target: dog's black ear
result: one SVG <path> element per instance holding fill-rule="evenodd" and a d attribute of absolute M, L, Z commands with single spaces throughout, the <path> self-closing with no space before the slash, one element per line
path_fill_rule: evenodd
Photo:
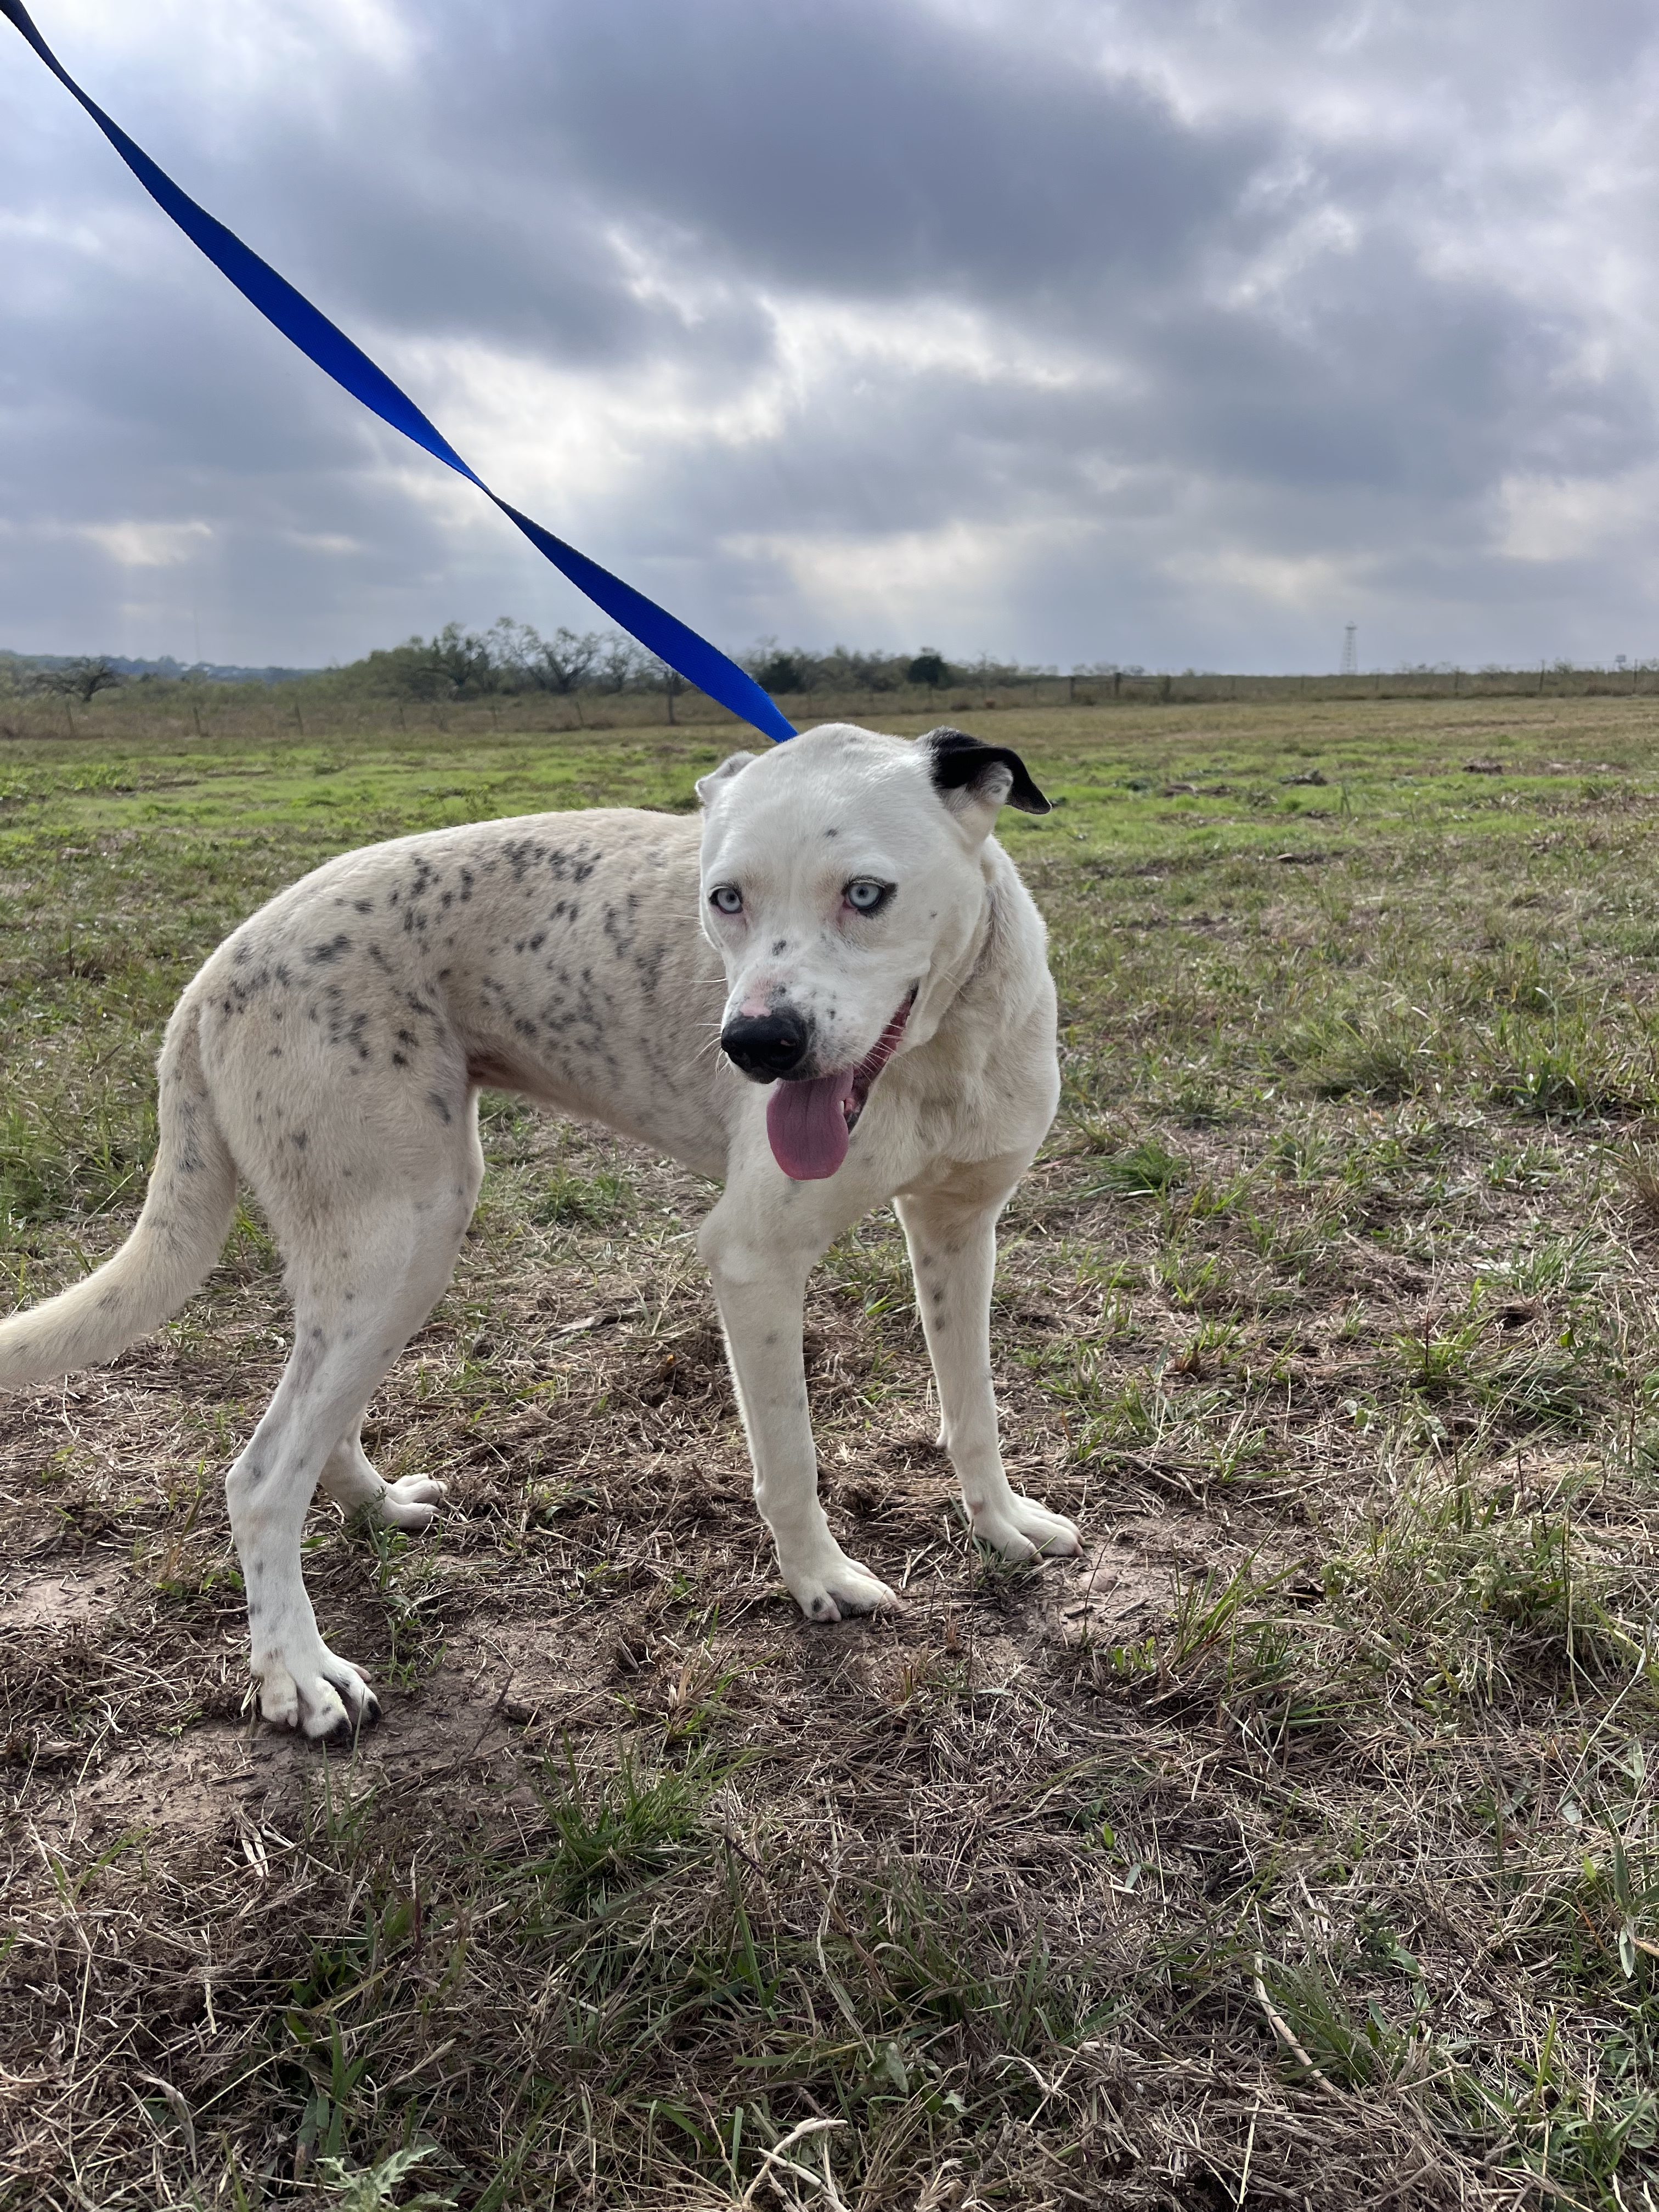
<path fill-rule="evenodd" d="M 733 778 L 758 757 L 747 751 L 738 751 L 729 756 L 713 770 L 696 782 L 694 788 L 700 802 L 706 806 L 714 791 L 721 784 Z"/>
<path fill-rule="evenodd" d="M 931 775 L 935 787 L 948 804 L 953 793 L 966 793 L 995 806 L 1006 804 L 1028 813 L 1045 814 L 1052 805 L 1034 783 L 1020 757 L 1009 748 L 987 744 L 948 726 L 929 732 L 921 741 L 932 750 Z"/>

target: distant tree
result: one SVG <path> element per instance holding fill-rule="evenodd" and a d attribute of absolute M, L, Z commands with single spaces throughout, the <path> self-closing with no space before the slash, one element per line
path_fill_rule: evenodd
<path fill-rule="evenodd" d="M 597 632 L 578 634 L 561 626 L 550 640 L 538 639 L 532 664 L 543 687 L 562 696 L 577 692 L 600 659 L 602 641 Z"/>
<path fill-rule="evenodd" d="M 512 618 L 503 615 L 491 627 L 482 641 L 489 662 L 492 688 L 507 691 L 517 691 L 535 684 L 534 660 L 541 647 L 541 639 L 532 626 L 516 623 Z"/>
<path fill-rule="evenodd" d="M 668 664 L 653 653 L 644 658 L 639 678 L 643 687 L 665 694 L 667 721 L 672 725 L 677 722 L 675 702 L 678 696 L 689 687 L 687 680 Z"/>
<path fill-rule="evenodd" d="M 432 701 L 476 696 L 500 689 L 489 638 L 464 631 L 459 623 L 451 623 L 428 641 L 413 636 L 393 657 L 400 687 L 419 698 Z"/>
<path fill-rule="evenodd" d="M 426 641 L 416 634 L 392 654 L 398 686 L 417 700 L 428 702 L 450 696 L 453 688 L 447 672 Z"/>
<path fill-rule="evenodd" d="M 777 649 L 774 641 L 769 641 L 750 661 L 750 671 L 762 689 L 772 696 L 810 690 L 814 671 L 811 660 L 804 652 Z"/>
<path fill-rule="evenodd" d="M 909 665 L 906 679 L 912 684 L 925 685 L 932 691 L 950 682 L 951 673 L 950 666 L 935 648 L 924 646 L 921 653 Z"/>
<path fill-rule="evenodd" d="M 879 693 L 894 690 L 902 678 L 903 664 L 890 656 L 863 653 L 837 644 L 830 653 L 817 656 L 815 665 L 817 685 L 832 692 L 863 690 Z"/>
<path fill-rule="evenodd" d="M 604 639 L 597 665 L 599 688 L 608 692 L 621 693 L 641 673 L 642 651 L 633 640 L 622 632 L 612 631 Z"/>
<path fill-rule="evenodd" d="M 40 672 L 39 681 L 42 689 L 59 696 L 78 698 L 83 704 L 88 704 L 99 691 L 121 687 L 125 679 L 106 656 L 82 657 Z"/>

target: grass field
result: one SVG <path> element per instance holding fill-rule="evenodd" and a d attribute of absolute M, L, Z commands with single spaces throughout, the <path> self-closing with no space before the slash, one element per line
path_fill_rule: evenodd
<path fill-rule="evenodd" d="M 830 1254 L 808 1301 L 815 1422 L 837 1533 L 905 1592 L 898 1617 L 810 1632 L 772 1575 L 692 1233 L 708 1188 L 609 1137 L 486 1098 L 486 1191 L 454 1287 L 375 1401 L 370 1447 L 385 1473 L 442 1472 L 453 1501 L 432 1539 L 363 1534 L 315 1513 L 307 1569 L 325 1634 L 374 1678 L 386 1720 L 353 1756 L 323 1756 L 248 1723 L 240 1595 L 219 1480 L 276 1380 L 289 1322 L 269 1237 L 246 1211 L 204 1292 L 116 1364 L 0 1409 L 7 1913 L 0 1977 L 0 2203 L 6 2207 L 331 2206 L 807 2209 L 1659 2206 L 1659 1839 L 1653 1810 L 1659 1568 L 1659 702 L 1604 697 L 997 712 L 1058 808 L 1005 832 L 1052 925 L 1066 1091 L 1060 1122 L 1006 1220 L 995 1319 L 1006 1442 L 1017 1482 L 1085 1524 L 1082 1565 L 1014 1572 L 971 1548 L 952 1504 L 896 1224 L 872 1218 Z M 0 746 L 0 1303 L 46 1294 L 118 1243 L 142 1197 L 159 1029 L 193 965 L 268 892 L 342 847 L 470 817 L 617 801 L 678 807 L 729 741 L 707 727 L 522 735 L 459 707 L 444 731 L 28 738 Z"/>

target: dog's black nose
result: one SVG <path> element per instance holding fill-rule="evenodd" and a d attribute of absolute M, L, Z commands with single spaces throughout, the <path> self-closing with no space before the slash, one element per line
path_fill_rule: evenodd
<path fill-rule="evenodd" d="M 806 1053 L 808 1042 L 807 1027 L 799 1017 L 787 1011 L 778 1011 L 763 1016 L 735 1018 L 723 1030 L 720 1042 L 726 1056 L 744 1073 L 763 1081 L 788 1077 L 797 1069 Z"/>

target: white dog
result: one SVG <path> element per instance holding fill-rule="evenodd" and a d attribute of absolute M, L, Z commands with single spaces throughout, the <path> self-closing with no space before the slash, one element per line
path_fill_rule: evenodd
<path fill-rule="evenodd" d="M 255 1191 L 283 1250 L 295 1309 L 294 1346 L 273 1401 L 228 1477 L 228 1513 L 247 1592 L 253 1669 L 265 1718 L 323 1738 L 378 1716 L 368 1685 L 322 1641 L 301 1571 L 301 1526 L 318 1482 L 344 1509 L 411 1529 L 430 1522 L 445 1486 L 423 1475 L 383 1482 L 359 1441 L 367 1401 L 446 1288 L 482 1182 L 475 1102 L 480 1085 L 513 1091 L 634 1136 L 726 1186 L 702 1231 L 765 1519 L 786 1583 L 809 1619 L 827 1623 L 893 1601 L 888 1588 L 836 1542 L 820 1504 L 803 1364 L 801 1308 L 808 1273 L 839 1232 L 890 1198 L 905 1231 L 951 1456 L 975 1534 L 1012 1559 L 1079 1549 L 1074 1524 L 1012 1492 L 1001 1465 L 988 1350 L 995 1221 L 1049 1126 L 1058 1099 L 1054 1000 L 1040 915 L 992 832 L 1000 805 L 1048 811 L 1017 755 L 945 729 L 914 743 L 834 724 L 757 757 L 737 753 L 698 784 L 704 821 L 625 810 L 532 816 L 416 835 L 335 859 L 270 902 L 210 956 L 172 1016 L 160 1059 L 159 1147 L 141 1218 L 123 1248 L 88 1279 L 0 1326 L 0 1383 L 15 1387 L 109 1358 L 174 1312 L 213 1266 L 231 1218 L 239 1170 Z"/>

